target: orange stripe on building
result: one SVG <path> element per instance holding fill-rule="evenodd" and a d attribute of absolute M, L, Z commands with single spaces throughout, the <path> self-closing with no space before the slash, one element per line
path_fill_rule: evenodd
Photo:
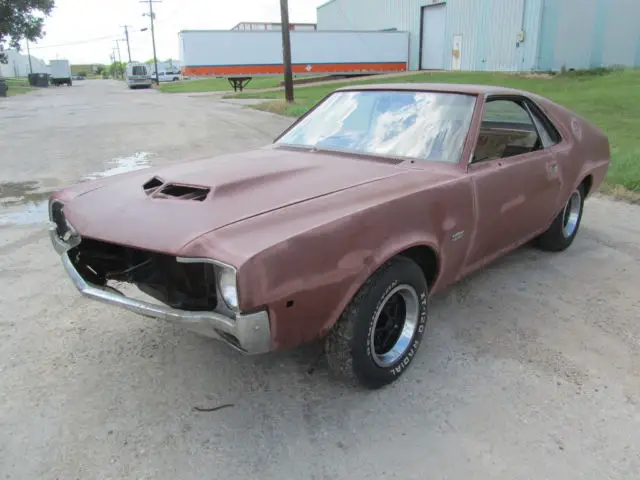
<path fill-rule="evenodd" d="M 331 73 L 341 73 L 345 72 L 352 73 L 381 72 L 400 72 L 408 70 L 406 62 L 398 62 L 396 63 L 364 63 L 342 64 L 319 64 L 297 65 L 292 66 L 293 73 L 300 74 Z M 284 74 L 284 69 L 283 65 L 248 65 L 246 66 L 204 66 L 198 67 L 184 66 L 182 73 L 187 76 L 238 76 L 271 75 Z"/>

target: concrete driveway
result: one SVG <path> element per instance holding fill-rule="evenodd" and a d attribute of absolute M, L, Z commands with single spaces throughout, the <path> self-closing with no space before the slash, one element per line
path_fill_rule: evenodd
<path fill-rule="evenodd" d="M 316 347 L 258 358 L 247 358 L 212 340 L 82 298 L 70 284 L 46 236 L 44 203 L 48 190 L 100 175 L 242 149 L 267 143 L 291 121 L 205 97 L 161 94 L 154 91 L 130 91 L 116 81 L 84 81 L 0 101 L 0 477 L 15 479 L 200 479 L 207 478 L 318 479 L 391 478 L 412 479 L 515 479 L 640 478 L 640 208 L 599 198 L 588 200 L 580 235 L 568 252 L 553 255 L 522 248 L 433 301 L 427 337 L 416 361 L 398 383 L 377 392 L 362 392 L 347 387 L 330 378 L 323 361 L 309 374 L 318 354 Z M 195 410 L 228 404 L 233 405 L 211 413 Z"/>

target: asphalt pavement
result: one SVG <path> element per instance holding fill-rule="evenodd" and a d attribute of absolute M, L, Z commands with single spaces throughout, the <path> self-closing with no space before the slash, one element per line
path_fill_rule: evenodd
<path fill-rule="evenodd" d="M 149 90 L 131 91 L 117 81 L 86 81 L 0 100 L 0 479 L 202 479 L 206 478 L 315 479 L 395 478 L 408 479 L 640 479 L 640 208 L 604 198 L 589 199 L 576 243 L 563 254 L 547 254 L 526 246 L 458 284 L 431 304 L 428 330 L 418 356 L 406 374 L 390 387 L 372 392 L 351 389 L 330 376 L 314 345 L 291 352 L 246 358 L 215 341 L 81 297 L 69 281 L 46 235 L 46 199 L 49 191 L 85 179 L 153 165 L 169 164 L 268 144 L 291 120 L 205 96 L 171 95 Z M 196 411 L 223 405 L 231 406 L 212 412 Z"/>

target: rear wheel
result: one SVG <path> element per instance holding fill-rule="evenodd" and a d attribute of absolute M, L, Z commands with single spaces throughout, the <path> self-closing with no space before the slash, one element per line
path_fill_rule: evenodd
<path fill-rule="evenodd" d="M 561 211 L 554 220 L 550 227 L 542 234 L 538 237 L 537 242 L 538 246 L 543 250 L 556 252 L 565 250 L 572 244 L 578 232 L 583 212 L 584 202 L 584 194 L 585 190 L 584 185 L 580 185 L 571 195 Z"/>
<path fill-rule="evenodd" d="M 414 358 L 422 341 L 427 319 L 427 305 L 428 287 L 423 272 L 416 263 L 406 257 L 396 257 L 385 264 L 373 274 L 355 295 L 326 339 L 326 351 L 330 369 L 339 375 L 355 381 L 368 388 L 374 389 L 382 387 L 393 382 L 403 374 Z"/>

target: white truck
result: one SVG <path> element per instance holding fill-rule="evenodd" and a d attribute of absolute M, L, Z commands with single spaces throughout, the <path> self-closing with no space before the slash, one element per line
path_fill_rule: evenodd
<path fill-rule="evenodd" d="M 50 60 L 50 84 L 57 86 L 63 84 L 70 86 L 72 86 L 72 75 L 70 63 L 68 60 L 62 59 L 57 60 Z"/>
<path fill-rule="evenodd" d="M 292 30 L 290 34 L 292 69 L 295 75 L 353 75 L 385 73 L 406 71 L 408 67 L 409 45 L 409 33 L 398 31 L 300 31 Z M 182 75 L 190 77 L 227 77 L 235 90 L 242 90 L 253 76 L 278 75 L 284 74 L 283 61 L 282 33 L 278 31 L 204 30 L 187 30 L 179 32 L 179 44 Z"/>

